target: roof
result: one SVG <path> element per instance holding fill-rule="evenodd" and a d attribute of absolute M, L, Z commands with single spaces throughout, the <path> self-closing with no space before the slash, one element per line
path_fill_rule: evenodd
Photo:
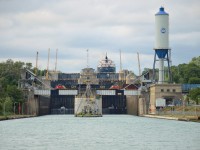
<path fill-rule="evenodd" d="M 120 86 L 118 85 L 113 85 L 108 89 L 114 89 L 119 90 L 120 88 Z"/>
<path fill-rule="evenodd" d="M 125 84 L 124 83 L 123 88 L 125 88 L 125 90 L 138 90 L 138 89 L 137 85 L 133 84 Z"/>
<path fill-rule="evenodd" d="M 154 15 L 170 15 L 164 11 L 164 7 L 160 7 L 159 12 Z"/>

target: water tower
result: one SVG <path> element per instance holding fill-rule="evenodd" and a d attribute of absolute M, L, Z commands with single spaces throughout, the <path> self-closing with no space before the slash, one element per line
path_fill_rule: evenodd
<path fill-rule="evenodd" d="M 155 14 L 155 34 L 156 32 L 155 39 L 155 49 L 154 47 L 155 53 L 154 57 L 153 72 L 153 79 L 155 82 L 155 64 L 157 60 L 159 64 L 159 78 L 158 83 L 161 84 L 165 83 L 166 82 L 164 76 L 165 71 L 164 70 L 164 62 L 166 61 L 168 65 L 168 70 L 169 82 L 171 82 L 171 78 L 170 63 L 169 50 L 170 52 L 169 43 L 169 14 L 165 12 L 164 7 L 161 7 L 159 10 L 159 12 Z"/>

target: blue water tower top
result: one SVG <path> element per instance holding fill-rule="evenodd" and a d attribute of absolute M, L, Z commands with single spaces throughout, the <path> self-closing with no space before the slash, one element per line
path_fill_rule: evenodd
<path fill-rule="evenodd" d="M 154 15 L 169 15 L 169 14 L 165 12 L 164 7 L 160 7 L 159 12 Z"/>

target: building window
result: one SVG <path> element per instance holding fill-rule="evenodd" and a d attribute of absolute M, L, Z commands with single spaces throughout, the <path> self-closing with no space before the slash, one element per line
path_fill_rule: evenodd
<path fill-rule="evenodd" d="M 161 89 L 161 92 L 164 92 L 164 89 Z"/>
<path fill-rule="evenodd" d="M 173 89 L 173 92 L 176 92 L 176 89 Z"/>
<path fill-rule="evenodd" d="M 167 89 L 167 92 L 170 92 L 170 89 Z"/>

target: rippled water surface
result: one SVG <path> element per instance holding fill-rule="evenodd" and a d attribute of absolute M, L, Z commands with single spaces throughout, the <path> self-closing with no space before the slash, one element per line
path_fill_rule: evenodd
<path fill-rule="evenodd" d="M 200 150 L 200 123 L 185 122 L 157 119 L 146 118 L 127 115 L 104 115 L 103 117 L 95 118 L 77 118 L 72 115 L 51 115 L 25 119 L 2 121 L 0 123 L 0 149 L 3 150 L 25 150 L 29 149 L 40 150 L 102 150 L 146 150 L 150 149 L 154 150 L 169 149 L 169 150 L 176 149 L 185 150 L 183 149 L 194 150 Z"/>

